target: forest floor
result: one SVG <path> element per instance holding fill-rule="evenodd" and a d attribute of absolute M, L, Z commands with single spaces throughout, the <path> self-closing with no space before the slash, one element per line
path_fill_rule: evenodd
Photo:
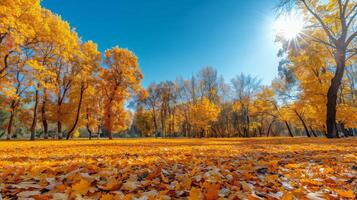
<path fill-rule="evenodd" d="M 259 138 L 255 139 L 119 139 L 110 141 L 106 140 L 36 141 L 0 141 L 0 192 L 3 199 L 102 199 L 106 200 L 115 199 L 189 199 L 193 200 L 200 199 L 212 200 L 219 199 L 355 199 L 357 192 L 357 139 L 340 139 L 330 140 L 322 138 Z"/>

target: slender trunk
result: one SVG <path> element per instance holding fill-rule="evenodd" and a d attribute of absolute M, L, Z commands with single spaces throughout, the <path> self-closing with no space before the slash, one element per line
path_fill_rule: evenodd
<path fill-rule="evenodd" d="M 38 100 L 39 93 L 38 89 L 36 89 L 35 94 L 35 101 L 33 113 L 33 119 L 32 124 L 30 130 L 31 134 L 30 136 L 30 140 L 35 140 L 36 125 L 37 123 L 37 116 Z"/>
<path fill-rule="evenodd" d="M 250 120 L 249 115 L 247 110 L 247 117 L 246 115 L 247 119 L 247 131 L 246 136 L 249 137 L 250 127 Z"/>
<path fill-rule="evenodd" d="M 78 104 L 76 116 L 75 121 L 72 127 L 68 132 L 66 137 L 67 141 L 72 135 L 74 131 L 77 126 L 79 119 L 81 108 L 83 97 L 84 92 L 85 90 L 85 86 L 82 84 L 80 91 L 79 103 Z"/>
<path fill-rule="evenodd" d="M 349 136 L 349 132 L 348 131 L 345 127 L 344 123 L 339 123 L 339 128 L 340 126 L 341 131 L 345 137 L 348 137 Z"/>
<path fill-rule="evenodd" d="M 90 130 L 88 123 L 87 125 L 87 130 L 89 133 L 89 138 L 91 141 L 92 137 L 92 133 L 91 128 Z"/>
<path fill-rule="evenodd" d="M 175 131 L 174 126 L 174 122 L 175 118 L 174 120 L 174 115 L 172 116 L 171 129 L 171 134 L 170 132 L 171 136 L 171 137 L 175 137 Z"/>
<path fill-rule="evenodd" d="M 101 138 L 100 137 L 101 131 L 101 125 L 98 125 L 97 130 L 97 139 Z"/>
<path fill-rule="evenodd" d="M 349 130 L 350 136 L 354 136 L 354 132 L 352 128 L 349 128 Z"/>
<path fill-rule="evenodd" d="M 260 138 L 262 135 L 262 126 L 260 126 L 258 128 Z"/>
<path fill-rule="evenodd" d="M 89 134 L 89 138 L 91 141 L 92 137 L 92 132 L 89 125 L 89 115 L 87 111 L 86 118 L 87 121 L 86 126 L 87 130 Z"/>
<path fill-rule="evenodd" d="M 290 136 L 293 137 L 295 136 L 293 135 L 288 122 L 286 121 L 285 120 L 285 124 L 288 130 Z"/>
<path fill-rule="evenodd" d="M 161 137 L 165 137 L 165 119 L 164 121 L 163 111 L 161 111 Z"/>
<path fill-rule="evenodd" d="M 274 122 L 274 119 L 269 125 L 267 133 L 267 137 L 269 137 L 272 126 Z"/>
<path fill-rule="evenodd" d="M 62 103 L 60 95 L 58 95 L 57 100 L 57 137 L 58 139 L 62 139 L 62 124 L 60 120 L 61 116 L 61 107 Z"/>
<path fill-rule="evenodd" d="M 307 126 L 305 122 L 299 113 L 295 110 L 295 112 L 298 117 L 302 123 L 304 127 L 307 137 L 311 137 L 311 136 L 307 127 Z"/>
<path fill-rule="evenodd" d="M 104 133 L 108 134 L 108 139 L 110 140 L 114 139 L 112 137 L 112 100 L 110 100 L 109 105 L 107 116 L 107 119 L 109 124 L 106 125 L 108 126 L 104 129 Z"/>
<path fill-rule="evenodd" d="M 310 125 L 310 129 L 314 137 L 317 137 L 317 134 L 316 133 Z"/>
<path fill-rule="evenodd" d="M 12 132 L 12 128 L 14 116 L 15 114 L 13 109 L 10 113 L 10 116 L 7 129 L 7 140 L 10 140 L 11 138 Z"/>
<path fill-rule="evenodd" d="M 61 136 L 62 132 L 62 125 L 61 121 L 58 120 L 57 123 L 57 137 L 58 139 L 62 139 L 62 134 Z"/>
<path fill-rule="evenodd" d="M 155 137 L 158 132 L 158 129 L 156 117 L 156 111 L 154 107 L 154 105 L 152 109 L 153 111 L 153 117 L 155 132 Z"/>
<path fill-rule="evenodd" d="M 335 57 L 336 63 L 337 65 L 335 74 L 331 81 L 330 87 L 329 87 L 327 95 L 327 105 L 326 103 L 327 108 L 326 119 L 327 133 L 327 137 L 330 138 L 337 138 L 338 136 L 336 124 L 336 113 L 337 97 L 338 91 L 340 87 L 344 72 L 346 59 L 346 54 L 345 56 L 346 51 L 345 48 L 341 47 L 343 48 L 338 48 Z"/>
<path fill-rule="evenodd" d="M 47 95 L 47 91 L 45 88 L 44 90 L 42 104 L 41 111 L 42 121 L 44 133 L 44 139 L 48 139 L 48 125 L 46 117 L 46 111 Z"/>

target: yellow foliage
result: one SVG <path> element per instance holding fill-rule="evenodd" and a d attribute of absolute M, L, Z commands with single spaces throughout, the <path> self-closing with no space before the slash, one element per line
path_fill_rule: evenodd
<path fill-rule="evenodd" d="M 204 98 L 191 106 L 191 122 L 193 126 L 199 130 L 203 130 L 203 131 L 207 130 L 210 126 L 210 123 L 216 121 L 219 114 L 219 109 L 216 105 L 211 102 L 206 98 Z"/>

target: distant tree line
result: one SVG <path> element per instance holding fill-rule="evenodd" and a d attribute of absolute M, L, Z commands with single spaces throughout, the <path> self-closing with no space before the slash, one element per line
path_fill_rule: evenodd
<path fill-rule="evenodd" d="M 326 95 L 322 88 L 327 86 L 328 80 L 321 81 L 326 74 L 316 75 L 316 68 L 306 65 L 306 67 L 300 67 L 292 71 L 283 66 L 279 67 L 279 76 L 268 86 L 262 85 L 258 78 L 242 74 L 238 75 L 228 83 L 224 81 L 223 77 L 217 74 L 217 70 L 211 67 L 205 67 L 189 79 L 178 78 L 174 81 L 165 81 L 158 83 L 152 83 L 146 90 L 146 97 L 136 101 L 136 110 L 133 121 L 133 126 L 140 136 L 185 137 L 249 137 L 272 136 L 305 136 L 309 137 L 326 136 L 326 128 L 324 123 L 326 99 Z M 339 133 L 343 136 L 357 135 L 356 128 L 357 112 L 355 95 L 357 91 L 355 85 L 350 81 L 355 81 L 356 73 L 352 76 L 346 76 L 346 93 L 340 95 L 338 111 Z M 315 66 L 320 69 L 325 66 Z M 302 70 L 304 75 L 300 74 Z"/>

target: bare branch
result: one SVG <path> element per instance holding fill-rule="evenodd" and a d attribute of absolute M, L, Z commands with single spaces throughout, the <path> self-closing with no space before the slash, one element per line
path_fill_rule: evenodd
<path fill-rule="evenodd" d="M 357 9 L 355 13 L 354 11 L 354 13 L 351 17 L 348 23 L 347 24 L 347 28 L 349 28 L 349 27 L 352 23 L 354 19 L 357 15 Z M 355 10 L 357 7 L 357 3 L 351 11 L 352 14 L 354 9 Z M 350 16 L 348 15 L 345 17 L 347 18 Z"/>
<path fill-rule="evenodd" d="M 334 44 L 328 43 L 328 42 L 314 36 L 310 35 L 306 35 L 306 37 L 310 37 L 313 41 L 324 44 L 327 46 L 331 47 L 332 48 L 336 48 L 336 46 L 332 45 Z"/>

